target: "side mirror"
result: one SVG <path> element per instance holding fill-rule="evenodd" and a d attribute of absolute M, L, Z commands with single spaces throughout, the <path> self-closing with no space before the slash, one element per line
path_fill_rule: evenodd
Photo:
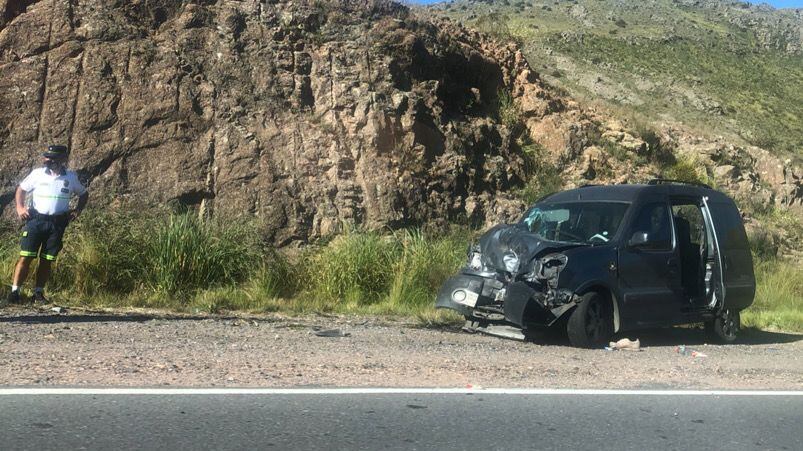
<path fill-rule="evenodd" d="M 635 232 L 632 236 L 628 242 L 628 246 L 634 248 L 643 247 L 649 243 L 649 236 L 647 232 Z"/>

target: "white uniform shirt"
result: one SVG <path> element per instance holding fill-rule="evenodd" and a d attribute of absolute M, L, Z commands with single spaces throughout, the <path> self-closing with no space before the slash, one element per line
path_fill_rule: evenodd
<path fill-rule="evenodd" d="M 67 169 L 60 175 L 45 168 L 36 168 L 20 184 L 21 189 L 25 191 L 28 195 L 32 195 L 32 207 L 41 214 L 54 215 L 62 214 L 68 211 L 70 199 L 73 194 L 80 196 L 88 191 L 80 182 L 75 172 Z"/>

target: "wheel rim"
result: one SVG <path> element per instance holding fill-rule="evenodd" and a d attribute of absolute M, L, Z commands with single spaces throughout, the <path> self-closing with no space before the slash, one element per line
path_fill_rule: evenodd
<path fill-rule="evenodd" d="M 586 335 L 593 341 L 598 341 L 602 334 L 603 321 L 600 303 L 595 301 L 589 305 L 586 314 Z"/>
<path fill-rule="evenodd" d="M 735 338 L 738 331 L 738 325 L 736 322 L 735 316 L 730 310 L 726 310 L 723 314 L 722 323 L 722 330 L 723 336 L 730 339 Z"/>

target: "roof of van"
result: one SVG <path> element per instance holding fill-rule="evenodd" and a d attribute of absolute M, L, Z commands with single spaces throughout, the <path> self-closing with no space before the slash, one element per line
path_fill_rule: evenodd
<path fill-rule="evenodd" d="M 706 196 L 715 202 L 731 202 L 729 198 L 721 192 L 701 185 L 674 183 L 659 183 L 657 184 L 631 184 L 609 185 L 589 185 L 578 188 L 560 192 L 545 197 L 541 202 L 564 202 L 585 200 L 592 201 L 613 201 L 634 202 L 639 196 L 651 194 L 683 196 Z"/>

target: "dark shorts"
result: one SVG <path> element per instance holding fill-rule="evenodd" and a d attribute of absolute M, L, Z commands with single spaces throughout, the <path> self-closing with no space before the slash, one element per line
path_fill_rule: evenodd
<path fill-rule="evenodd" d="M 63 245 L 63 237 L 67 224 L 67 220 L 61 220 L 47 219 L 36 216 L 28 220 L 21 233 L 21 248 L 20 255 L 27 257 L 36 257 L 40 256 L 45 259 L 51 261 L 55 260 Z"/>

